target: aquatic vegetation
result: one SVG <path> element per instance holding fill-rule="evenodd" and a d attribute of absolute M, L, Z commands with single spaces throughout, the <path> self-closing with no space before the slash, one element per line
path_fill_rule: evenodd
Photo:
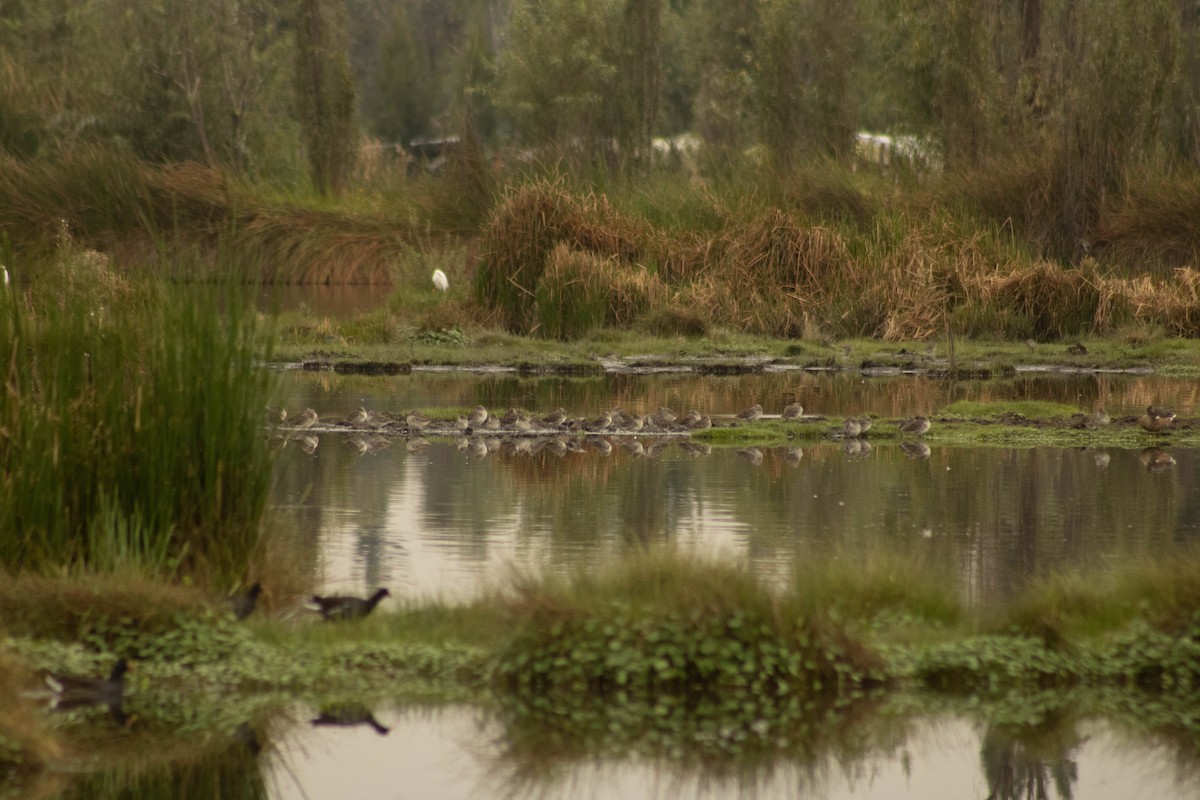
<path fill-rule="evenodd" d="M 0 562 L 10 569 L 79 566 L 110 571 L 135 565 L 161 575 L 201 566 L 226 579 L 238 575 L 257 541 L 269 485 L 270 461 L 257 425 L 272 393 L 273 377 L 258 364 L 271 350 L 268 328 L 234 298 L 213 287 L 177 293 L 157 280 L 126 278 L 93 251 L 79 251 L 65 233 L 60 252 L 24 291 L 0 295 L 0 344 L 8 388 L 0 397 L 0 473 L 6 494 L 23 501 L 0 505 Z"/>

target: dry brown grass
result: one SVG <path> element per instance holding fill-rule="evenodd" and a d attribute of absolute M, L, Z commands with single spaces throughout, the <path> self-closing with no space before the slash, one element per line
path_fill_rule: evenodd
<path fill-rule="evenodd" d="M 123 574 L 53 577 L 25 574 L 16 576 L 0 574 L 0 617 L 8 634 L 72 641 L 85 640 L 110 624 L 119 621 L 128 628 L 144 632 L 175 629 L 175 615 L 201 608 L 212 600 L 199 589 L 162 583 L 134 573 Z"/>
<path fill-rule="evenodd" d="M 1042 261 L 1029 264 L 1014 264 L 1007 273 L 979 276 L 975 281 L 982 303 L 1015 312 L 1029 321 L 1033 337 L 1039 340 L 1057 339 L 1077 333 L 1093 324 L 1101 302 L 1101 291 L 1098 277 L 1093 270 L 1085 268 L 1065 270 L 1052 263 Z"/>
<path fill-rule="evenodd" d="M 539 325 L 536 294 L 551 253 L 560 243 L 573 251 L 592 254 L 599 259 L 625 264 L 636 263 L 644 250 L 646 226 L 619 214 L 604 196 L 591 193 L 578 196 L 567 191 L 561 180 L 549 180 L 522 186 L 510 192 L 485 226 L 475 285 L 477 300 L 501 310 L 510 329 L 520 332 L 529 332 Z"/>

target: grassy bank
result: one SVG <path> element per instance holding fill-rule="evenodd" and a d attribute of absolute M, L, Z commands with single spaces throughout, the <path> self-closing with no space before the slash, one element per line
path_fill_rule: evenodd
<path fill-rule="evenodd" d="M 591 740 L 589 731 L 609 730 L 616 737 L 664 736 L 662 741 L 724 753 L 750 752 L 779 736 L 781 742 L 825 735 L 853 717 L 854 708 L 922 696 L 931 707 L 964 695 L 1012 705 L 1050 690 L 1131 698 L 1146 695 L 1157 709 L 1168 696 L 1184 702 L 1200 688 L 1200 565 L 1194 556 L 1167 565 L 1126 565 L 1103 574 L 1058 574 L 1036 580 L 1003 608 L 977 609 L 965 604 L 941 569 L 907 553 L 874 552 L 851 563 L 848 559 L 802 566 L 781 585 L 756 576 L 744 565 L 664 552 L 637 555 L 588 573 L 565 577 L 519 575 L 477 601 L 454 607 L 431 602 L 382 610 L 359 624 L 326 625 L 291 614 L 291 602 L 274 598 L 268 585 L 265 610 L 244 624 L 234 623 L 221 599 L 151 582 L 96 578 L 81 583 L 11 575 L 0 585 L 0 616 L 10 663 L 87 674 L 103 673 L 118 654 L 139 660 L 125 711 L 136 714 L 133 731 L 194 724 L 198 708 L 217 716 L 304 699 L 316 706 L 333 698 L 366 702 L 383 697 L 453 698 L 497 706 L 514 735 L 552 725 L 559 735 Z M 31 741 L 23 732 L 37 715 L 27 706 L 7 702 L 34 682 L 31 673 L 18 668 L 0 686 L 6 694 L 4 707 L 25 710 L 1 717 L 7 742 Z M 78 720 L 112 724 L 85 711 Z M 711 740 L 705 731 L 724 729 L 731 733 Z"/>

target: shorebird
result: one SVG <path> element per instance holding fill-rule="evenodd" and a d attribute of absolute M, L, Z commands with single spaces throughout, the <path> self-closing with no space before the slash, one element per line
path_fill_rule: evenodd
<path fill-rule="evenodd" d="M 695 410 L 691 410 L 682 417 L 677 419 L 676 422 L 682 427 L 686 428 L 699 421 L 701 417 L 700 413 Z"/>
<path fill-rule="evenodd" d="M 659 407 L 655 413 L 656 418 L 664 425 L 668 425 L 676 421 L 677 417 L 673 410 L 668 407 Z"/>
<path fill-rule="evenodd" d="M 873 421 L 868 415 L 863 415 L 858 418 L 859 428 L 859 435 L 865 435 L 870 429 L 872 427 Z"/>
<path fill-rule="evenodd" d="M 51 701 L 51 707 L 65 709 L 93 705 L 105 705 L 118 710 L 123 700 L 125 676 L 130 666 L 125 658 L 117 660 L 107 679 L 98 679 L 46 674 L 45 681 L 54 695 Z"/>
<path fill-rule="evenodd" d="M 466 432 L 471 427 L 468 418 L 460 415 L 455 419 L 455 429 L 461 433 Z"/>
<path fill-rule="evenodd" d="M 430 425 L 430 420 L 418 411 L 412 411 L 407 413 L 405 419 L 407 427 L 412 431 L 419 431 Z"/>
<path fill-rule="evenodd" d="M 483 423 L 481 428 L 486 431 L 495 431 L 501 429 L 501 420 L 495 416 L 489 415 Z"/>
<path fill-rule="evenodd" d="M 483 405 L 477 405 L 468 418 L 468 423 L 471 428 L 476 428 L 484 424 L 488 417 L 488 411 Z"/>
<path fill-rule="evenodd" d="M 596 418 L 584 424 L 584 429 L 593 432 L 600 432 L 605 430 L 613 423 L 613 417 L 612 413 L 606 411 Z"/>
<path fill-rule="evenodd" d="M 380 588 L 370 597 L 365 599 L 351 596 L 312 596 L 309 608 L 319 612 L 325 621 L 343 621 L 359 619 L 368 615 L 384 597 L 391 596 L 387 588 Z"/>
<path fill-rule="evenodd" d="M 514 408 L 509 408 L 507 412 L 499 419 L 502 426 L 511 426 L 523 415 Z"/>
<path fill-rule="evenodd" d="M 903 433 L 909 434 L 917 436 L 921 436 L 928 432 L 931 426 L 930 420 L 926 417 L 922 416 L 917 416 L 900 423 L 899 430 Z"/>
<path fill-rule="evenodd" d="M 1148 406 L 1145 414 L 1140 417 L 1138 421 L 1140 426 L 1147 431 L 1156 433 L 1165 430 L 1171 426 L 1176 416 L 1174 412 L 1166 408 L 1158 407 Z"/>
<path fill-rule="evenodd" d="M 548 427 L 557 427 L 561 425 L 566 421 L 567 413 L 564 408 L 560 407 L 542 419 L 542 423 Z"/>
<path fill-rule="evenodd" d="M 794 421 L 800 419 L 803 414 L 803 406 L 798 402 L 793 402 L 785 407 L 781 414 L 781 419 L 785 421 Z"/>
<path fill-rule="evenodd" d="M 244 593 L 238 593 L 228 598 L 229 606 L 236 620 L 242 620 L 249 616 L 254 610 L 256 606 L 257 600 L 262 591 L 261 583 L 256 582 Z"/>
<path fill-rule="evenodd" d="M 712 420 L 706 415 L 701 415 L 696 421 L 688 425 L 688 430 L 705 430 L 712 427 Z"/>
<path fill-rule="evenodd" d="M 292 426 L 301 430 L 311 428 L 318 422 L 319 418 L 317 412 L 311 408 L 305 408 L 295 419 Z"/>
<path fill-rule="evenodd" d="M 517 433 L 528 433 L 533 428 L 533 424 L 530 418 L 524 415 L 518 414 L 512 425 Z"/>
<path fill-rule="evenodd" d="M 749 422 L 757 421 L 762 415 L 763 410 L 761 405 L 756 403 L 752 406 L 739 413 L 737 416 L 740 419 Z"/>
<path fill-rule="evenodd" d="M 346 421 L 353 426 L 362 426 L 367 424 L 371 417 L 370 413 L 365 408 L 360 406 L 357 410 L 347 417 Z"/>
<path fill-rule="evenodd" d="M 635 433 L 640 432 L 644 426 L 644 421 L 643 417 L 636 415 L 631 415 L 624 421 L 621 427 L 624 431 Z"/>
<path fill-rule="evenodd" d="M 278 425 L 286 421 L 288 414 L 286 408 L 280 407 L 275 407 L 267 406 L 265 413 L 265 420 L 267 425 L 272 426 Z"/>
<path fill-rule="evenodd" d="M 844 422 L 842 434 L 845 439 L 855 439 L 861 434 L 861 426 L 859 420 L 853 417 L 847 417 Z"/>

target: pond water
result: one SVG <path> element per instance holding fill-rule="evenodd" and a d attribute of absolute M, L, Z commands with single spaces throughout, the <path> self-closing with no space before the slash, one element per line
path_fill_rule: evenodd
<path fill-rule="evenodd" d="M 881 542 L 919 550 L 952 567 L 966 596 L 984 602 L 1005 598 L 1033 574 L 1065 565 L 1098 567 L 1133 556 L 1164 557 L 1200 542 L 1200 491 L 1195 450 L 1167 448 L 1174 463 L 1161 468 L 1138 450 L 958 448 L 932 446 L 924 458 L 883 439 L 857 452 L 832 442 L 789 448 L 688 450 L 675 440 L 659 453 L 630 452 L 614 437 L 612 452 L 528 451 L 495 439 L 491 446 L 442 438 L 412 448 L 402 437 L 380 450 L 359 454 L 345 434 L 327 433 L 303 447 L 294 442 L 278 454 L 273 504 L 302 552 L 309 555 L 320 588 L 361 593 L 385 585 L 396 597 L 470 597 L 510 565 L 565 570 L 596 563 L 652 542 L 742 557 L 765 575 L 782 575 L 800 559 L 854 558 Z M 377 410 L 485 405 L 591 413 L 617 405 L 635 414 L 665 405 L 729 414 L 756 401 L 777 412 L 788 399 L 798 398 L 814 413 L 904 416 L 958 399 L 1057 399 L 1089 409 L 1105 406 L 1116 416 L 1134 413 L 1151 401 L 1172 404 L 1184 415 L 1195 400 L 1195 382 L 1145 377 L 1028 376 L 1008 381 L 950 383 L 910 378 L 865 380 L 859 375 L 768 374 L 720 378 L 672 375 L 618 376 L 590 379 L 526 379 L 508 375 L 418 374 L 393 378 L 365 378 L 289 371 L 288 407 L 312 406 L 326 418 L 341 417 L 361 405 Z"/>
<path fill-rule="evenodd" d="M 588 567 L 652 543 L 741 557 L 764 576 L 781 577 L 802 559 L 854 559 L 881 542 L 921 552 L 952 569 L 964 596 L 984 604 L 1008 598 L 1032 575 L 1064 565 L 1097 567 L 1137 557 L 1168 558 L 1200 542 L 1200 464 L 1193 449 L 1167 448 L 1173 462 L 1162 468 L 1140 450 L 962 448 L 932 447 L 918 454 L 881 439 L 854 453 L 835 442 L 753 450 L 685 448 L 675 441 L 657 453 L 631 452 L 615 438 L 610 453 L 589 446 L 578 452 L 441 438 L 413 446 L 403 437 L 362 453 L 347 434 L 322 433 L 305 443 L 295 440 L 278 453 L 272 507 L 321 590 L 362 593 L 384 585 L 398 598 L 469 598 L 512 565 L 562 571 Z M 1066 745 L 1050 746 L 1036 729 L 1023 740 L 1004 728 L 952 715 L 903 721 L 869 717 L 844 744 L 816 746 L 804 759 L 782 754 L 710 765 L 706 761 L 572 750 L 560 759 L 544 750 L 542 737 L 520 744 L 490 710 L 452 705 L 377 708 L 372 726 L 315 727 L 305 722 L 317 712 L 301 708 L 261 758 L 267 795 L 277 798 L 408 797 L 469 798 L 789 797 L 840 798 L 1185 798 L 1200 790 L 1191 749 L 1126 732 L 1104 719 L 1074 722 Z M 589 415 L 614 406 L 642 414 L 663 405 L 720 415 L 760 401 L 769 413 L 798 398 L 810 414 L 900 417 L 931 411 L 955 400 L 1046 399 L 1125 417 L 1155 402 L 1194 417 L 1200 402 L 1198 383 L 1150 376 L 1029 374 L 1002 381 L 957 381 L 798 372 L 721 377 L 657 374 L 569 379 L 436 371 L 381 379 L 289 370 L 284 376 L 288 409 L 315 408 L 325 420 L 345 416 L 361 405 L 373 410 L 518 407 Z"/>
<path fill-rule="evenodd" d="M 1020 800 L 1029 797 L 1100 800 L 1168 799 L 1197 797 L 1200 779 L 1194 767 L 1165 741 L 1137 740 L 1106 722 L 1084 721 L 1068 729 L 1065 742 L 1049 743 L 1028 729 L 1021 732 L 949 716 L 875 726 L 879 734 L 864 734 L 838 744 L 817 746 L 801 757 L 757 758 L 752 765 L 681 758 L 583 756 L 576 752 L 556 758 L 551 747 L 536 754 L 511 743 L 501 725 L 484 712 L 468 707 L 449 706 L 411 710 L 375 710 L 376 726 L 293 728 L 282 736 L 266 759 L 268 795 L 281 800 L 317 800 L 351 797 L 398 797 L 454 799 L 521 797 L 589 799 L 741 797 L 774 798 L 961 800 L 965 798 Z"/>

